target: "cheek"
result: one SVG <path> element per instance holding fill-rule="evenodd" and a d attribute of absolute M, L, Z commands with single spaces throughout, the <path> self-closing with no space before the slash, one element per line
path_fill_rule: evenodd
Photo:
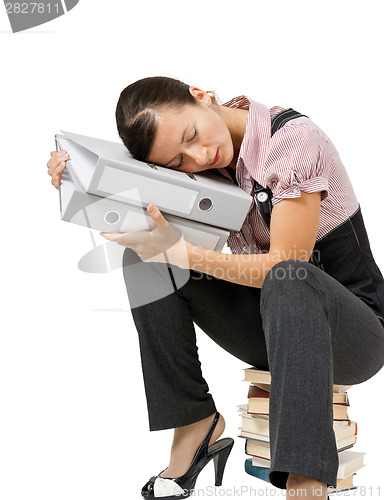
<path fill-rule="evenodd" d="M 226 142 L 230 140 L 230 136 L 228 128 L 222 120 L 214 120 L 207 129 L 207 138 L 210 142 L 214 143 L 221 142 L 221 143 Z"/>

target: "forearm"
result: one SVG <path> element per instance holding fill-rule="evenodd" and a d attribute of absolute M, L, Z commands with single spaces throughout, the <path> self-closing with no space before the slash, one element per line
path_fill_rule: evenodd
<path fill-rule="evenodd" d="M 191 246 L 189 254 L 189 268 L 221 279 L 242 285 L 260 288 L 262 287 L 265 277 L 269 270 L 277 263 L 281 260 L 276 253 L 250 254 L 227 254 L 204 249 L 195 246 Z"/>

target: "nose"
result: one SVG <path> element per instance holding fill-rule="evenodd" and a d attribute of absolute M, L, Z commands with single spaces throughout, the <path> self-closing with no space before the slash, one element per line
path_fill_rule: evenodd
<path fill-rule="evenodd" d="M 190 148 L 189 153 L 190 156 L 198 165 L 203 166 L 207 165 L 208 159 L 208 152 L 207 147 L 199 146 L 197 146 L 193 148 Z"/>

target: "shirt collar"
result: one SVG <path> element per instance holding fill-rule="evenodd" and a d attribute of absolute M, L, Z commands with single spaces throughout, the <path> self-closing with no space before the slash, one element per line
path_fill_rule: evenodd
<path fill-rule="evenodd" d="M 255 101 L 244 95 L 232 99 L 227 105 L 229 107 L 240 107 L 249 109 L 244 137 L 241 145 L 236 166 L 236 174 L 238 179 L 238 170 L 242 168 L 242 161 L 250 176 L 265 187 L 264 165 L 269 151 L 271 132 L 271 119 L 269 109 L 262 104 Z M 228 173 L 223 169 L 219 169 L 226 177 L 230 177 Z"/>

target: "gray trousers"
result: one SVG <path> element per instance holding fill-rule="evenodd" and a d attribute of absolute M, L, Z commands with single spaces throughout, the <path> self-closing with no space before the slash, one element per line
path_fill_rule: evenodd
<path fill-rule="evenodd" d="M 126 248 L 123 259 L 123 271 L 133 317 L 139 335 L 140 351 L 151 431 L 182 426 L 201 420 L 216 411 L 214 400 L 202 375 L 195 335 L 194 322 L 221 347 L 248 365 L 271 371 L 270 406 L 270 430 L 271 464 L 269 478 L 273 485 L 285 489 L 289 472 L 300 474 L 335 487 L 337 482 L 338 456 L 333 428 L 333 384 L 354 385 L 370 379 L 384 364 L 384 328 L 375 314 L 365 303 L 332 277 L 310 263 L 297 260 L 286 260 L 275 265 L 268 273 L 261 289 L 232 283 L 202 273 L 160 263 L 143 263 L 134 251 Z"/>

